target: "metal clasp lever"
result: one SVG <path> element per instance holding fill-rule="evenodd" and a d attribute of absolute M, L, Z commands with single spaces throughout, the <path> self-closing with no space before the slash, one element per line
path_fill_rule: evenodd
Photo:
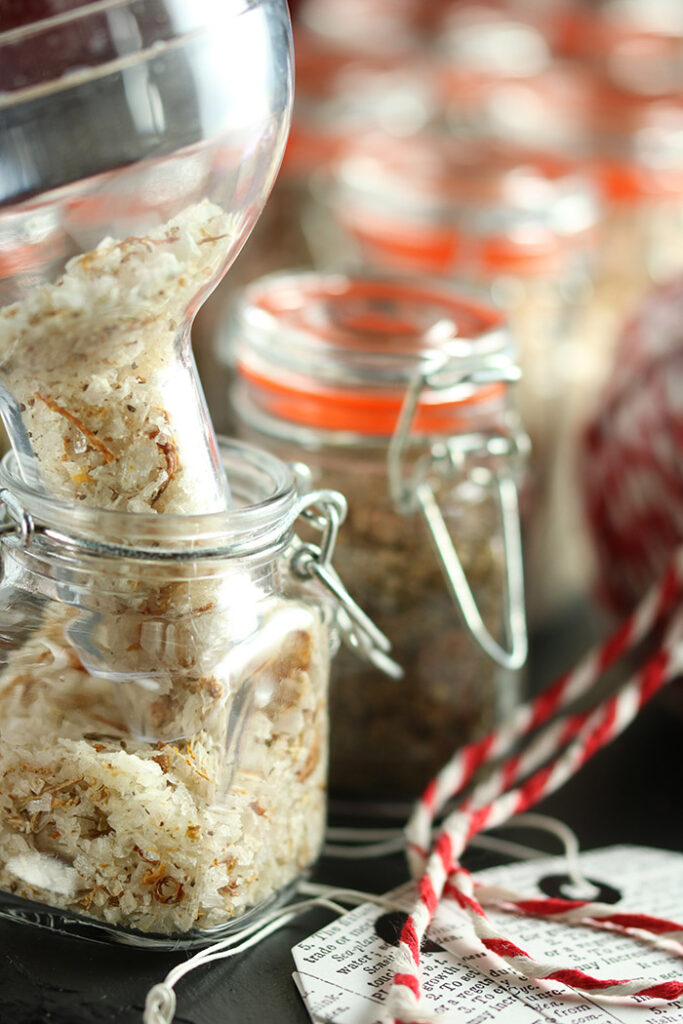
<path fill-rule="evenodd" d="M 291 568 L 295 574 L 304 579 L 316 578 L 335 597 L 337 604 L 335 620 L 340 635 L 346 644 L 358 654 L 390 677 L 397 679 L 403 677 L 403 669 L 388 655 L 392 645 L 389 640 L 352 598 L 332 565 L 332 558 L 339 528 L 346 516 L 347 504 L 342 494 L 331 490 L 319 490 L 305 495 L 298 501 L 297 514 L 305 517 L 312 526 L 321 531 L 322 537 L 320 545 L 299 542 L 291 557 Z"/>
<path fill-rule="evenodd" d="M 404 473 L 405 450 L 421 392 L 429 383 L 428 374 L 418 374 L 408 388 L 397 426 L 388 450 L 388 468 L 390 492 L 397 510 L 404 514 L 419 508 L 423 515 L 448 588 L 476 642 L 492 660 L 505 669 L 520 669 L 526 661 L 528 646 L 525 609 L 523 563 L 519 511 L 516 484 L 511 473 L 504 469 L 489 470 L 486 466 L 477 467 L 488 483 L 494 483 L 500 505 L 505 555 L 505 627 L 510 649 L 505 649 L 490 633 L 483 620 L 432 487 L 427 478 L 430 469 L 441 462 L 453 471 L 463 464 L 466 452 L 485 446 L 492 455 L 501 455 L 505 447 L 510 453 L 526 448 L 526 436 L 520 431 L 515 439 L 474 435 L 470 438 L 462 438 L 459 446 L 447 443 L 432 445 L 426 453 L 416 461 L 409 476 Z M 516 367 L 509 375 L 504 368 L 491 367 L 486 375 L 486 381 L 516 379 Z"/>
<path fill-rule="evenodd" d="M 36 527 L 32 517 L 8 489 L 2 488 L 0 492 L 0 503 L 3 507 L 0 517 L 0 536 L 7 536 L 14 533 L 19 536 L 24 547 L 28 544 L 36 531 Z"/>

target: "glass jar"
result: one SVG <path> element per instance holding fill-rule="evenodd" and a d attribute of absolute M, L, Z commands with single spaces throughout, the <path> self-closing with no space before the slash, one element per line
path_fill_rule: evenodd
<path fill-rule="evenodd" d="M 594 84 L 591 121 L 593 156 L 596 174 L 606 198 L 607 212 L 600 266 L 604 299 L 621 318 L 633 309 L 652 284 L 666 281 L 683 269 L 683 105 L 680 85 L 674 93 L 648 95 L 601 79 Z"/>
<path fill-rule="evenodd" d="M 275 178 L 286 142 L 292 96 L 291 28 L 286 0 L 202 0 L 122 0 L 114 4 L 46 2 L 12 5 L 0 27 L 0 133 L 4 139 L 0 199 L 0 409 L 25 476 L 64 498 L 143 513 L 219 511 L 230 504 L 190 349 L 190 326 L 199 307 L 231 264 L 257 220 Z"/>
<path fill-rule="evenodd" d="M 567 305 L 587 274 L 598 213 L 596 191 L 590 180 L 564 159 L 530 153 L 500 143 L 458 140 L 443 134 L 421 135 L 420 143 L 366 139 L 339 165 L 334 200 L 335 216 L 363 264 L 384 270 L 447 276 L 488 289 L 491 299 L 506 310 L 519 345 L 524 377 L 520 398 L 524 418 L 540 448 L 546 443 L 547 396 L 553 385 L 554 346 L 561 334 Z"/>
<path fill-rule="evenodd" d="M 575 438 L 568 406 L 576 386 L 582 384 L 573 355 L 577 328 L 591 290 L 592 263 L 599 213 L 597 190 L 590 177 L 565 158 L 530 152 L 501 142 L 464 140 L 437 133 L 420 135 L 420 143 L 367 139 L 338 166 L 333 197 L 334 217 L 342 229 L 354 264 L 408 274 L 432 274 L 482 289 L 490 301 L 505 309 L 518 345 L 522 378 L 518 394 L 523 423 L 533 442 L 530 479 L 534 499 L 528 504 L 527 559 L 529 609 L 538 621 L 585 590 L 590 570 L 584 536 L 579 536 L 580 506 L 557 452 Z M 554 480 L 559 468 L 563 479 Z"/>
<path fill-rule="evenodd" d="M 508 713 L 518 699 L 526 639 L 516 483 L 525 440 L 510 405 L 509 382 L 518 376 L 512 343 L 502 313 L 457 294 L 444 285 L 393 278 L 311 274 L 271 275 L 246 288 L 231 326 L 230 345 L 236 356 L 237 376 L 233 397 L 242 432 L 287 459 L 304 457 L 316 485 L 348 488 L 351 516 L 339 537 L 339 555 L 345 574 L 373 620 L 391 640 L 403 677 L 387 679 L 380 660 L 362 666 L 341 654 L 336 662 L 331 693 L 331 785 L 337 794 L 395 797 L 415 795 L 456 748 L 488 731 Z"/>
<path fill-rule="evenodd" d="M 341 158 L 355 139 L 373 129 L 389 136 L 409 137 L 437 116 L 438 83 L 429 59 L 418 53 L 397 63 L 386 56 L 350 50 L 298 27 L 294 35 L 296 90 L 291 126 L 282 167 L 264 214 L 264 220 L 248 243 L 238 269 L 244 282 L 277 270 L 328 267 L 336 243 L 327 226 L 327 210 L 320 205 L 330 167 Z"/>
<path fill-rule="evenodd" d="M 334 608 L 321 586 L 311 582 L 318 564 L 328 580 L 334 534 L 345 509 L 342 496 L 330 492 L 300 495 L 293 472 L 275 457 L 237 442 L 222 442 L 221 458 L 232 483 L 235 504 L 230 511 L 196 516 L 133 514 L 67 504 L 23 482 L 13 454 L 0 465 L 0 496 L 8 513 L 2 532 L 0 698 L 0 913 L 74 934 L 140 945 L 174 948 L 205 944 L 282 893 L 318 856 L 325 826 L 327 755 L 327 690 Z M 323 552 L 296 539 L 295 522 L 302 513 L 331 528 Z M 343 628 L 362 645 L 365 634 L 350 626 L 346 611 Z"/>
<path fill-rule="evenodd" d="M 476 76 L 464 74 L 458 69 L 449 68 L 442 74 L 444 114 L 449 129 L 460 136 L 482 139 L 492 139 L 530 153 L 550 153 L 585 164 L 589 150 L 588 141 L 587 116 L 590 104 L 590 79 L 581 67 L 557 61 L 540 70 L 517 76 Z"/>
<path fill-rule="evenodd" d="M 601 291 L 597 302 L 606 310 L 611 358 L 615 338 L 625 315 L 635 309 L 639 300 L 652 284 L 668 280 L 683 268 L 681 237 L 683 229 L 683 123 L 683 8 L 677 0 L 601 0 L 592 4 L 570 4 L 557 20 L 555 48 L 581 70 L 589 83 L 586 126 L 590 155 L 608 206 L 599 271 Z"/>
<path fill-rule="evenodd" d="M 506 88 L 535 79 L 550 67 L 551 55 L 547 42 L 533 24 L 505 5 L 478 2 L 452 4 L 444 14 L 433 44 L 441 81 L 445 111 L 450 129 L 459 136 L 468 135 L 481 136 L 486 130 L 490 107 L 495 105 L 496 99 Z"/>
<path fill-rule="evenodd" d="M 445 10 L 449 7 L 449 0 L 437 0 L 427 4 L 419 0 L 303 0 L 298 19 L 307 30 L 315 34 L 329 46 L 343 47 L 361 56 L 368 55 L 385 57 L 397 63 L 410 58 L 419 46 L 428 43 L 438 29 Z"/>

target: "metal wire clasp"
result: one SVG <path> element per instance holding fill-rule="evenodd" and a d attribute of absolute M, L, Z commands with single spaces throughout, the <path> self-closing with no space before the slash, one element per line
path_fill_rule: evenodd
<path fill-rule="evenodd" d="M 28 545 L 36 530 L 33 518 L 23 507 L 13 494 L 7 488 L 1 488 L 0 493 L 0 502 L 4 507 L 4 521 L 0 520 L 0 537 L 12 534 L 18 534 L 24 546 Z"/>
<path fill-rule="evenodd" d="M 505 627 L 509 648 L 505 648 L 492 637 L 484 622 L 428 476 L 435 468 L 443 474 L 462 472 L 467 455 L 482 449 L 491 456 L 521 453 L 528 447 L 528 439 L 521 428 L 516 428 L 511 435 L 467 434 L 434 443 L 408 468 L 406 454 L 409 435 L 421 394 L 430 385 L 429 374 L 424 372 L 416 375 L 407 390 L 395 432 L 390 443 L 387 456 L 390 494 L 399 513 L 408 514 L 419 509 L 424 518 L 448 588 L 476 642 L 500 667 L 517 670 L 525 663 L 528 651 L 520 522 L 516 483 L 509 467 L 497 465 L 494 469 L 483 463 L 470 471 L 470 478 L 494 489 L 500 506 L 505 556 Z M 519 373 L 517 366 L 492 365 L 461 379 L 478 383 L 518 379 Z"/>
<path fill-rule="evenodd" d="M 389 676 L 397 679 L 402 677 L 403 669 L 389 655 L 391 643 L 353 599 L 331 563 L 339 528 L 346 516 L 347 508 L 346 500 L 341 493 L 330 490 L 318 490 L 300 497 L 295 514 L 303 517 L 322 534 L 320 545 L 299 541 L 292 555 L 290 564 L 293 572 L 302 579 L 316 578 L 336 599 L 335 624 L 343 641 L 360 656 Z"/>

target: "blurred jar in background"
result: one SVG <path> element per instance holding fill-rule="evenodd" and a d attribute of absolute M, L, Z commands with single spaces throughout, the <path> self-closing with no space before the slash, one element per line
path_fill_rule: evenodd
<path fill-rule="evenodd" d="M 392 654 L 404 670 L 403 679 L 387 679 L 379 665 L 363 664 L 341 653 L 332 693 L 331 785 L 336 793 L 370 796 L 415 796 L 457 747 L 487 732 L 516 705 L 526 653 L 526 637 L 517 484 L 523 470 L 526 441 L 510 403 L 510 382 L 518 377 L 512 342 L 502 312 L 453 292 L 447 285 L 390 277 L 302 273 L 275 275 L 255 282 L 243 292 L 227 341 L 238 362 L 233 398 L 242 436 L 256 438 L 287 461 L 306 459 L 317 487 L 346 486 L 350 513 L 338 537 L 338 556 L 346 579 L 361 596 L 366 611 L 393 642 Z"/>
<path fill-rule="evenodd" d="M 523 375 L 518 394 L 523 421 L 532 438 L 532 499 L 530 512 L 528 577 L 530 609 L 544 615 L 584 586 L 589 572 L 586 543 L 578 553 L 568 541 L 568 531 L 579 532 L 573 520 L 580 515 L 577 498 L 551 512 L 557 451 L 568 428 L 569 394 L 573 385 L 573 332 L 589 282 L 600 206 L 593 181 L 568 161 L 553 157 L 530 155 L 493 142 L 467 142 L 443 135 L 423 135 L 401 142 L 367 138 L 337 166 L 333 195 L 334 217 L 357 264 L 386 270 L 436 275 L 477 286 L 508 314 L 519 349 Z M 557 545 L 558 530 L 565 535 Z"/>
<path fill-rule="evenodd" d="M 415 54 L 415 50 L 429 45 L 438 31 L 443 15 L 452 7 L 452 0 L 349 0 L 301 0 L 298 11 L 299 24 L 330 46 L 342 47 L 357 53 L 378 55 L 398 61 Z"/>
<path fill-rule="evenodd" d="M 436 77 L 429 63 L 418 54 L 396 61 L 391 58 L 329 47 L 312 33 L 300 29 L 295 33 L 296 95 L 291 130 L 280 179 L 274 192 L 272 205 L 285 208 L 286 220 L 297 222 L 305 240 L 305 251 L 282 251 L 277 266 L 272 261 L 267 270 L 310 265 L 322 266 L 330 261 L 328 234 L 329 210 L 321 210 L 320 197 L 326 186 L 327 172 L 353 145 L 357 138 L 371 131 L 392 138 L 409 137 L 422 130 L 438 117 L 439 103 Z"/>
<path fill-rule="evenodd" d="M 632 92 L 603 80 L 595 82 L 592 109 L 592 142 L 595 165 L 608 205 L 601 273 L 607 288 L 606 300 L 619 312 L 628 311 L 653 282 L 664 281 L 683 268 L 683 93 L 649 96 Z"/>
<path fill-rule="evenodd" d="M 371 267 L 454 278 L 484 288 L 495 303 L 506 309 L 520 347 L 520 362 L 524 375 L 520 397 L 523 417 L 541 456 L 549 441 L 548 400 L 556 398 L 553 387 L 562 384 L 557 356 L 573 303 L 588 279 L 598 214 L 598 199 L 591 181 L 564 160 L 525 154 L 493 143 L 463 142 L 444 135 L 424 135 L 405 141 L 366 138 L 337 167 L 333 195 L 334 215 L 356 260 Z"/>
<path fill-rule="evenodd" d="M 545 14 L 539 12 L 539 23 L 549 39 L 556 54 L 597 70 L 615 83 L 637 92 L 648 94 L 675 92 L 680 85 L 682 73 L 683 7 L 678 0 L 575 0 L 553 9 L 551 4 Z"/>
<path fill-rule="evenodd" d="M 619 322 L 653 283 L 666 280 L 683 268 L 683 5 L 679 0 L 577 0 L 544 21 L 556 53 L 570 60 L 577 71 L 583 74 L 590 90 L 587 121 L 589 152 L 609 205 L 599 274 L 605 283 L 600 303 L 611 307 Z M 617 322 L 610 325 L 612 337 L 618 328 Z"/>
<path fill-rule="evenodd" d="M 518 19 L 501 4 L 464 3 L 451 5 L 443 11 L 440 29 L 432 44 L 439 75 L 444 116 L 451 131 L 458 135 L 481 135 L 487 132 L 487 125 L 482 123 L 491 89 L 535 77 L 548 68 L 552 59 L 550 49 L 541 32 L 532 24 Z"/>
<path fill-rule="evenodd" d="M 456 134 L 464 133 L 479 138 L 496 140 L 502 143 L 537 152 L 548 152 L 586 166 L 590 152 L 589 114 L 591 98 L 590 79 L 583 70 L 569 63 L 555 61 L 537 72 L 513 76 L 480 76 L 469 79 L 468 89 L 461 88 L 465 79 L 447 70 L 441 76 L 445 124 Z"/>

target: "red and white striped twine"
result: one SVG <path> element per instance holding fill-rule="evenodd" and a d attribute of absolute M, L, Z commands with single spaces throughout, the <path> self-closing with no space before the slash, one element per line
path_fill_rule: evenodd
<path fill-rule="evenodd" d="M 497 967 L 509 967 L 524 978 L 544 986 L 561 984 L 594 997 L 638 997 L 638 1004 L 675 1000 L 683 995 L 683 980 L 653 984 L 643 979 L 598 978 L 561 963 L 536 960 L 496 930 L 484 911 L 484 905 L 586 926 L 616 930 L 683 956 L 683 925 L 642 914 L 620 914 L 610 905 L 579 900 L 529 899 L 499 888 L 477 885 L 458 861 L 472 836 L 486 828 L 499 825 L 557 789 L 597 751 L 621 733 L 653 695 L 683 670 L 683 550 L 679 550 L 660 581 L 608 640 L 532 702 L 520 708 L 503 728 L 458 752 L 425 790 L 405 830 L 412 874 L 417 880 L 418 896 L 405 923 L 395 955 L 393 981 L 386 1006 L 385 1019 L 396 1024 L 413 1024 L 433 1018 L 422 998 L 420 975 L 420 946 L 440 900 L 451 899 L 461 910 L 467 936 L 461 949 L 477 953 L 487 952 Z M 630 654 L 657 627 L 663 630 L 664 640 L 619 690 L 590 711 L 562 715 L 571 704 L 589 693 L 606 671 Z M 434 819 L 473 779 L 477 771 L 505 756 L 489 777 L 474 789 L 445 820 L 433 843 L 429 842 Z M 521 752 L 509 754 L 518 742 L 543 726 Z"/>

